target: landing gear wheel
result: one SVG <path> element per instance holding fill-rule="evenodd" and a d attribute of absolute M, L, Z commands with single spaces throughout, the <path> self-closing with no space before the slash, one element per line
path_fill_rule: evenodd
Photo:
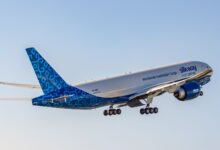
<path fill-rule="evenodd" d="M 105 115 L 103 116 L 108 116 L 109 114 L 108 110 L 104 110 L 103 114 Z"/>
<path fill-rule="evenodd" d="M 121 113 L 121 109 L 117 109 L 116 112 L 116 114 L 120 115 Z"/>
<path fill-rule="evenodd" d="M 156 106 L 154 109 L 153 107 L 154 113 L 158 113 L 159 110 Z"/>
<path fill-rule="evenodd" d="M 199 95 L 202 96 L 205 94 L 201 91 Z"/>
<path fill-rule="evenodd" d="M 155 112 L 155 114 L 159 112 L 159 109 L 156 107 L 153 108 L 148 106 L 145 108 L 140 109 L 140 113 L 141 115 L 146 114 L 154 114 Z"/>
<path fill-rule="evenodd" d="M 145 108 L 145 114 L 149 114 L 150 113 L 150 109 L 149 108 Z"/>
<path fill-rule="evenodd" d="M 111 108 L 109 111 L 109 116 L 113 115 L 113 110 Z"/>
<path fill-rule="evenodd" d="M 117 110 L 115 109 L 111 110 L 113 111 L 113 115 L 116 115 L 117 114 Z"/>
<path fill-rule="evenodd" d="M 122 113 L 121 109 L 113 109 L 111 106 L 111 108 L 103 111 L 103 115 L 106 116 L 119 115 Z"/>
<path fill-rule="evenodd" d="M 141 110 L 140 108 L 140 113 L 141 115 L 145 114 L 145 109 L 143 107 Z"/>
<path fill-rule="evenodd" d="M 151 114 L 155 113 L 154 112 L 154 109 L 153 108 L 149 108 L 150 115 Z"/>

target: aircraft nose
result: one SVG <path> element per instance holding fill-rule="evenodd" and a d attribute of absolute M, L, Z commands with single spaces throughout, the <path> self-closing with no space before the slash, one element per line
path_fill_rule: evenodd
<path fill-rule="evenodd" d="M 209 65 L 207 65 L 207 69 L 209 70 L 211 75 L 213 74 L 213 68 Z"/>
<path fill-rule="evenodd" d="M 209 65 L 207 65 L 207 68 L 211 70 L 213 70 L 211 66 Z"/>

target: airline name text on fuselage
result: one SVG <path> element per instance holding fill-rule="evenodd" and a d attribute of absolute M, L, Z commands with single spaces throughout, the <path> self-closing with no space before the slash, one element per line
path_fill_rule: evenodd
<path fill-rule="evenodd" d="M 182 67 L 178 70 L 182 73 L 193 71 L 197 71 L 197 67 L 195 66 L 189 66 L 187 67 Z"/>

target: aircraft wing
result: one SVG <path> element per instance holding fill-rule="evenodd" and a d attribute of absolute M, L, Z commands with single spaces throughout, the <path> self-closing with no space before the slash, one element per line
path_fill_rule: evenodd
<path fill-rule="evenodd" d="M 130 100 L 139 99 L 148 99 L 152 97 L 152 98 L 160 95 L 166 92 L 170 93 L 174 93 L 179 87 L 185 83 L 186 83 L 186 80 L 182 80 L 180 81 L 169 83 L 168 83 L 157 85 L 148 89 L 146 92 L 143 92 L 135 95 L 131 97 L 130 96 Z"/>
<path fill-rule="evenodd" d="M 207 72 L 203 72 L 199 74 L 197 74 L 189 78 L 186 78 L 178 81 L 167 83 L 160 84 L 149 88 L 147 91 L 143 92 L 141 92 L 131 97 L 130 98 L 130 102 L 128 102 L 128 105 L 132 107 L 136 107 L 141 105 L 141 104 L 140 100 L 147 99 L 149 103 L 151 103 L 154 97 L 158 96 L 166 92 L 170 93 L 174 93 L 178 88 L 187 82 L 191 81 L 196 80 L 210 73 L 212 71 L 210 70 L 205 71 Z"/>
<path fill-rule="evenodd" d="M 25 88 L 34 89 L 40 89 L 40 86 L 38 85 L 26 84 L 14 83 L 4 82 L 0 82 L 0 85 L 3 85 L 17 87 Z"/>

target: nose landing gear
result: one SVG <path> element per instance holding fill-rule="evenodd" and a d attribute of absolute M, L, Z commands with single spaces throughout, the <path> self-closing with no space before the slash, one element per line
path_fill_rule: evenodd
<path fill-rule="evenodd" d="M 205 95 L 204 94 L 202 90 L 199 94 L 201 96 Z"/>

